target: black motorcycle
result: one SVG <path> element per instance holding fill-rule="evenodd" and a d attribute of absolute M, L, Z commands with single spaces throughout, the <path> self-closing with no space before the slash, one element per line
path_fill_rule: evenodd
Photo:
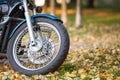
<path fill-rule="evenodd" d="M 10 64 L 13 69 L 19 71 L 19 72 L 30 76 L 36 74 L 46 74 L 50 72 L 54 72 L 64 61 L 68 53 L 69 47 L 69 37 L 67 32 L 64 26 L 63 25 L 61 20 L 54 16 L 47 14 L 37 14 L 41 12 L 41 7 L 40 3 L 45 3 L 40 1 L 43 1 L 41 0 L 0 0 L 0 52 L 3 53 L 7 53 L 7 56 Z"/>

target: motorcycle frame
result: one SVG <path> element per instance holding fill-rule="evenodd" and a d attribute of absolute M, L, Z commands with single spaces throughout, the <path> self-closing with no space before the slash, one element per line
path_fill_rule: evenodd
<path fill-rule="evenodd" d="M 0 22 L 0 29 L 1 33 L 0 37 L 1 35 L 0 40 L 0 53 L 6 53 L 8 41 L 9 41 L 9 37 L 11 32 L 15 27 L 16 24 L 17 26 L 17 22 L 18 23 L 25 19 L 24 14 L 23 16 L 23 12 L 18 11 L 20 12 L 16 13 L 19 9 L 18 9 L 21 4 L 22 4 L 22 0 L 5 0 L 8 2 L 6 2 L 9 6 L 9 13 L 8 11 L 7 17 L 3 17 L 4 19 L 4 21 L 2 22 Z M 17 18 L 18 13 L 19 15 Z"/>

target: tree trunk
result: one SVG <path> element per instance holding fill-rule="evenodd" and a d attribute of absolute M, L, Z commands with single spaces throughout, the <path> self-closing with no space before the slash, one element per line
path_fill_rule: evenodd
<path fill-rule="evenodd" d="M 46 4 L 41 8 L 43 9 L 42 12 L 43 14 L 47 13 L 47 5 Z"/>
<path fill-rule="evenodd" d="M 82 6 L 81 1 L 83 0 L 77 0 L 76 7 L 76 27 L 82 27 L 82 12 L 81 8 Z"/>
<path fill-rule="evenodd" d="M 55 0 L 50 0 L 50 13 L 51 15 L 55 15 Z"/>
<path fill-rule="evenodd" d="M 67 24 L 68 20 L 67 13 L 67 5 L 66 0 L 62 0 L 62 10 L 61 19 L 62 19 L 64 24 Z"/>
<path fill-rule="evenodd" d="M 87 7 L 90 8 L 94 8 L 94 0 L 88 0 Z"/>

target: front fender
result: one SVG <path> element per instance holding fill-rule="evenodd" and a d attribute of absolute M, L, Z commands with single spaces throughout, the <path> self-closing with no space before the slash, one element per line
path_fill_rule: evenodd
<path fill-rule="evenodd" d="M 38 14 L 31 17 L 32 22 L 35 22 L 35 18 L 40 17 L 48 18 L 56 21 L 63 22 L 55 16 L 48 14 Z M 11 38 L 19 27 L 24 23 L 27 21 L 25 20 L 22 21 L 14 28 L 10 34 L 10 37 L 8 38 Z"/>
<path fill-rule="evenodd" d="M 38 17 L 42 17 L 52 19 L 52 20 L 59 21 L 63 23 L 60 19 L 55 16 L 48 14 L 38 14 L 36 15 L 35 15 L 31 17 L 32 21 L 36 21 L 34 19 Z"/>

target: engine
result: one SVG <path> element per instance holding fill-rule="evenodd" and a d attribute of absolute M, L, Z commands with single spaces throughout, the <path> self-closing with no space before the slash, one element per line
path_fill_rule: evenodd
<path fill-rule="evenodd" d="M 0 14 L 4 14 L 2 15 L 8 14 L 9 10 L 9 6 L 8 5 L 4 3 L 5 4 L 0 4 Z"/>
<path fill-rule="evenodd" d="M 5 4 L 0 4 L 0 22 L 4 20 L 3 17 L 4 16 L 8 15 L 9 9 L 9 8 L 8 4 L 4 3 Z"/>

